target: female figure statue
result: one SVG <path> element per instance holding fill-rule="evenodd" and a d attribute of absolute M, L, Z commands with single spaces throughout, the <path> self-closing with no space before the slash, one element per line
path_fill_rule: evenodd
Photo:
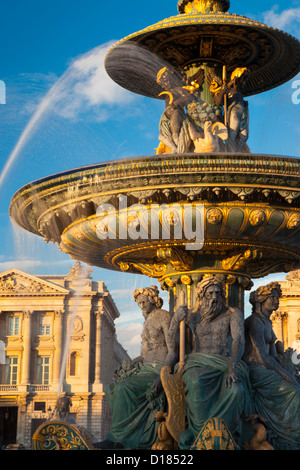
<path fill-rule="evenodd" d="M 241 92 L 241 88 L 246 81 L 249 75 L 249 71 L 245 69 L 236 68 L 231 76 L 231 80 L 226 84 L 226 83 L 219 88 L 215 94 L 215 102 L 218 107 L 224 104 L 225 124 L 228 127 L 229 137 L 226 143 L 228 152 L 235 152 L 250 153 L 250 151 L 247 142 L 249 135 L 249 116 L 248 103 L 244 99 Z"/>
<path fill-rule="evenodd" d="M 171 321 L 171 316 L 169 312 L 162 309 L 163 302 L 159 295 L 157 287 L 152 287 L 135 290 L 133 295 L 145 318 L 145 322 L 143 326 L 141 356 L 126 364 L 118 372 L 115 379 L 107 388 L 105 392 L 112 414 L 112 425 L 106 441 L 95 447 L 105 448 L 150 449 L 156 440 L 159 422 L 154 419 L 158 410 L 165 411 L 166 402 L 160 379 L 160 371 L 165 364 L 173 368 L 177 360 L 177 353 L 168 339 L 168 332 Z"/>
<path fill-rule="evenodd" d="M 266 419 L 266 427 L 269 435 L 268 439 L 277 451 L 289 449 L 300 450 L 300 386 L 296 378 L 280 365 L 279 347 L 276 347 L 276 337 L 273 330 L 270 317 L 273 312 L 278 309 L 281 292 L 280 285 L 275 282 L 259 288 L 250 294 L 250 301 L 253 307 L 252 315 L 245 322 L 245 336 L 246 340 L 245 351 L 243 359 L 249 366 L 250 381 L 254 392 L 254 402 L 255 412 L 262 416 Z"/>
<path fill-rule="evenodd" d="M 182 78 L 173 70 L 166 67 L 160 70 L 157 76 L 157 83 L 162 87 L 163 91 L 160 95 L 166 95 L 165 101 L 166 105 L 164 113 L 162 114 L 159 126 L 159 139 L 161 143 L 157 153 L 183 153 L 188 152 L 191 144 L 191 139 L 188 130 L 188 119 L 186 115 L 185 108 L 189 103 L 192 103 L 193 99 L 191 94 L 186 88 L 182 87 Z M 162 146 L 164 150 L 160 150 Z"/>

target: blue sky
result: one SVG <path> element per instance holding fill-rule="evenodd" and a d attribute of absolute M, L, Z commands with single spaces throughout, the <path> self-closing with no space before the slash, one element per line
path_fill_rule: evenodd
<path fill-rule="evenodd" d="M 10 199 L 19 188 L 32 181 L 58 172 L 98 162 L 141 155 L 152 155 L 158 142 L 158 125 L 163 103 L 134 95 L 114 84 L 105 73 L 103 63 L 106 51 L 112 43 L 132 33 L 166 18 L 177 14 L 177 0 L 155 0 L 143 2 L 137 0 L 108 2 L 96 0 L 55 0 L 42 2 L 35 0 L 1 0 L 2 23 L 0 33 L 1 44 L 0 53 L 0 79 L 6 84 L 6 103 L 0 105 L 0 272 L 16 267 L 32 274 L 66 274 L 74 262 L 55 246 L 47 245 L 43 240 L 12 227 L 8 214 Z M 292 81 L 274 90 L 250 99 L 250 136 L 249 145 L 253 153 L 265 153 L 298 156 L 300 137 L 300 105 L 292 104 Z M 118 336 L 132 354 L 138 351 L 131 346 L 139 342 L 141 314 L 132 298 L 132 289 L 156 282 L 146 277 L 121 274 L 95 268 L 93 275 L 95 280 L 105 280 L 121 313 Z M 230 11 L 253 18 L 284 30 L 300 39 L 300 0 L 288 2 L 259 1 L 243 2 L 232 0 Z M 277 279 L 283 279 L 286 275 L 278 275 Z"/>

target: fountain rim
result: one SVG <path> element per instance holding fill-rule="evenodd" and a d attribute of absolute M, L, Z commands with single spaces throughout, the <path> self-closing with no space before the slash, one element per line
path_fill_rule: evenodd
<path fill-rule="evenodd" d="M 71 257 L 95 266 L 104 267 L 103 254 L 107 255 L 108 248 L 106 239 L 102 242 L 95 232 L 100 215 L 96 211 L 103 204 L 118 205 L 118 195 L 129 196 L 128 203 L 156 204 L 177 202 L 191 204 L 204 204 L 206 208 L 217 208 L 224 194 L 224 207 L 237 206 L 250 217 L 251 209 L 267 210 L 265 219 L 267 223 L 275 210 L 283 211 L 284 223 L 279 219 L 282 231 L 295 214 L 299 220 L 300 212 L 299 202 L 300 190 L 300 159 L 289 157 L 259 154 L 228 154 L 224 153 L 208 154 L 189 153 L 185 154 L 166 154 L 143 157 L 139 156 L 94 164 L 60 173 L 29 184 L 19 190 L 13 198 L 9 210 L 12 220 L 22 228 L 36 235 L 44 237 L 45 241 L 57 243 L 62 251 L 66 251 Z M 59 224 L 54 226 L 55 232 L 47 231 L 53 217 Z M 294 257 L 294 241 L 291 240 L 290 251 Z M 92 259 L 86 257 L 86 248 L 92 255 Z M 300 226 L 291 226 L 299 234 Z M 216 175 L 221 175 L 220 179 L 215 180 Z M 227 216 L 221 220 L 227 223 Z M 297 199 L 296 205 L 290 204 Z M 113 237 L 112 246 L 116 247 Z M 197 198 L 203 191 L 203 197 Z M 221 230 L 227 229 L 225 224 Z"/>
<path fill-rule="evenodd" d="M 186 157 L 195 159 L 196 160 L 209 158 L 211 160 L 215 160 L 221 157 L 225 158 L 227 160 L 232 160 L 236 159 L 243 160 L 258 160 L 263 158 L 268 161 L 276 160 L 288 163 L 292 163 L 300 165 L 300 157 L 293 156 L 275 155 L 255 153 L 256 154 L 234 153 L 217 152 L 212 154 L 208 153 L 199 154 L 195 153 L 175 154 L 169 154 L 153 155 L 129 157 L 90 164 L 81 167 L 77 167 L 50 175 L 25 184 L 18 190 L 14 194 L 11 199 L 10 207 L 18 196 L 27 190 L 47 182 L 49 183 L 54 181 L 61 182 L 60 179 L 65 176 L 72 175 L 95 169 L 103 168 L 111 166 L 119 165 L 126 163 L 142 161 L 163 160 L 167 159 L 182 160 Z"/>
<path fill-rule="evenodd" d="M 300 66 L 293 65 L 284 74 L 281 70 L 284 63 L 283 58 L 287 56 L 287 49 L 282 57 L 282 48 L 298 46 L 300 55 L 300 43 L 299 39 L 287 32 L 266 24 L 239 14 L 227 12 L 214 12 L 205 14 L 201 13 L 181 14 L 164 19 L 139 31 L 130 34 L 116 42 L 107 52 L 104 62 L 105 68 L 109 76 L 122 87 L 134 93 L 143 95 L 151 98 L 158 99 L 157 94 L 149 90 L 149 84 L 142 88 L 135 86 L 127 86 L 123 78 L 119 78 L 114 66 L 109 61 L 113 61 L 115 53 L 122 47 L 131 43 L 141 47 L 146 50 L 151 51 L 152 46 L 141 42 L 147 39 L 154 38 L 156 34 L 173 29 L 180 29 L 191 26 L 212 26 L 219 28 L 237 26 L 244 29 L 251 28 L 255 29 L 268 36 L 272 35 L 272 43 L 277 43 L 279 57 L 273 61 L 271 65 L 280 67 L 279 77 L 274 82 L 268 78 L 265 83 L 250 87 L 250 90 L 244 90 L 244 97 L 253 96 L 274 89 L 292 80 L 300 71 Z M 199 61 L 201 58 L 195 58 L 179 66 L 184 67 Z M 264 67 L 255 71 L 253 75 L 259 78 L 261 74 L 265 74 Z M 207 56 L 204 61 L 217 61 L 214 57 L 209 58 Z M 230 68 L 230 64 L 221 63 L 226 65 Z M 167 63 L 169 59 L 164 59 Z M 251 63 L 249 67 L 251 71 Z"/>
<path fill-rule="evenodd" d="M 111 51 L 113 50 L 121 44 L 143 35 L 160 29 L 160 27 L 167 29 L 176 26 L 181 26 L 177 21 L 180 20 L 193 20 L 200 19 L 204 20 L 202 24 L 211 24 L 207 21 L 206 23 L 204 19 L 208 19 L 213 21 L 214 18 L 220 18 L 233 19 L 237 20 L 238 19 L 245 22 L 244 26 L 253 26 L 277 32 L 294 40 L 300 42 L 295 36 L 280 29 L 254 19 L 252 19 L 240 14 L 228 12 L 214 12 L 205 14 L 201 13 L 185 14 L 179 14 L 168 17 L 140 30 L 130 34 L 119 40 L 107 51 L 106 57 L 108 57 Z M 194 22 L 197 24 L 201 23 L 200 21 Z M 222 26 L 226 26 L 226 23 L 222 23 Z M 179 22 L 185 25 L 184 21 Z"/>

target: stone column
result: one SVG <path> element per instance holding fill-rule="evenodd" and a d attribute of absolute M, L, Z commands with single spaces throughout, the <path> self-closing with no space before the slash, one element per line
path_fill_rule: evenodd
<path fill-rule="evenodd" d="M 284 345 L 285 348 L 288 347 L 288 342 L 287 321 L 287 316 L 286 312 L 279 311 L 275 311 L 271 316 L 271 318 L 273 329 L 278 341 L 281 341 Z"/>
<path fill-rule="evenodd" d="M 104 311 L 103 310 L 99 310 L 94 312 L 96 322 L 95 337 L 95 366 L 94 387 L 94 391 L 98 391 L 98 392 L 102 391 L 102 388 L 100 374 L 101 343 L 101 339 L 102 317 L 104 313 Z"/>
<path fill-rule="evenodd" d="M 101 328 L 102 341 L 100 354 L 101 372 L 101 381 L 102 387 L 106 388 L 106 387 L 112 379 L 112 376 L 115 369 L 114 358 L 114 343 L 115 329 L 113 323 L 111 319 L 108 315 L 104 315 L 103 318 Z"/>
<path fill-rule="evenodd" d="M 32 312 L 28 311 L 23 313 L 23 346 L 24 348 L 23 353 L 22 368 L 21 385 L 28 385 L 30 382 L 30 373 L 31 351 L 31 316 Z"/>
<path fill-rule="evenodd" d="M 61 370 L 62 354 L 63 354 L 62 349 L 62 341 L 63 319 L 63 311 L 56 311 L 54 316 L 55 320 L 54 325 L 55 350 L 55 358 L 53 376 L 53 384 L 57 385 L 59 383 Z"/>

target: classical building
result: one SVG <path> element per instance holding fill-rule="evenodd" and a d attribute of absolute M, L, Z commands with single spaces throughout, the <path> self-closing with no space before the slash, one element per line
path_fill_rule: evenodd
<path fill-rule="evenodd" d="M 280 301 L 279 309 L 271 316 L 274 331 L 278 339 L 284 343 L 285 349 L 292 347 L 300 352 L 300 270 L 292 271 L 286 276 L 286 280 L 280 283 L 282 290 L 282 296 Z"/>
<path fill-rule="evenodd" d="M 110 414 L 104 395 L 104 389 L 111 380 L 115 369 L 125 359 L 129 359 L 128 354 L 118 342 L 116 338 L 114 321 L 119 316 L 119 312 L 104 282 L 94 282 L 91 278 L 91 271 L 77 262 L 66 276 L 33 276 L 15 269 L 11 269 L 0 274 L 0 445 L 11 443 L 23 444 L 27 448 L 31 448 L 31 437 L 39 425 L 52 415 L 59 394 L 68 394 L 72 401 L 71 414 L 77 424 L 86 427 L 100 440 L 105 438 L 110 425 Z"/>

